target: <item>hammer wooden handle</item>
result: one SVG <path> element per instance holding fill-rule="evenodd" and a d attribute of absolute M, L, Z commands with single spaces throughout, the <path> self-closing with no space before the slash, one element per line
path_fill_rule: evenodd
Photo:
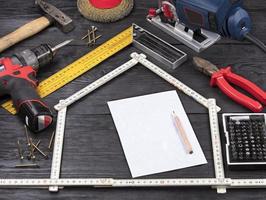
<path fill-rule="evenodd" d="M 0 53 L 10 47 L 17 43 L 38 33 L 49 26 L 52 23 L 45 17 L 41 17 L 37 19 L 30 22 L 19 28 L 13 32 L 1 38 L 0 39 Z"/>

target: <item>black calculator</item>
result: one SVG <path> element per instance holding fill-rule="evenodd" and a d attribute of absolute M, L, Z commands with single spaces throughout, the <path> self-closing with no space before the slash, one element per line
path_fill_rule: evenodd
<path fill-rule="evenodd" d="M 248 114 L 223 114 L 223 121 L 224 129 L 226 140 L 226 144 L 225 144 L 227 164 L 230 167 L 234 169 L 240 169 L 243 167 L 251 169 L 256 169 L 261 166 L 266 166 L 266 125 L 265 114 Z"/>

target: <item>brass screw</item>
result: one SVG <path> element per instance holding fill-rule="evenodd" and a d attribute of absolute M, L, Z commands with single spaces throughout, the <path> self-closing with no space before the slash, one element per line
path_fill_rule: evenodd
<path fill-rule="evenodd" d="M 89 46 L 94 45 L 95 45 L 97 39 L 98 39 L 103 35 L 96 36 L 96 34 L 95 34 L 98 29 L 97 27 L 93 26 L 91 26 L 91 31 L 89 28 L 88 33 L 88 34 L 83 37 L 82 40 L 86 39 L 87 37 L 88 39 L 87 45 Z"/>
<path fill-rule="evenodd" d="M 86 39 L 89 35 L 90 34 L 90 30 L 88 28 L 87 34 L 83 37 L 82 37 L 81 41 L 82 40 Z"/>
<path fill-rule="evenodd" d="M 23 160 L 24 158 L 21 147 L 20 142 L 21 141 L 17 140 L 17 146 L 20 160 Z"/>
<path fill-rule="evenodd" d="M 87 33 L 84 37 L 83 36 L 81 40 L 83 40 L 87 38 L 89 39 L 90 41 L 90 39 L 91 32 L 89 28 L 87 31 Z M 88 38 L 88 37 L 89 37 L 89 38 Z"/>
<path fill-rule="evenodd" d="M 55 132 L 54 130 L 50 139 L 48 149 L 50 150 L 51 149 L 54 138 L 55 134 Z"/>
<path fill-rule="evenodd" d="M 100 35 L 96 37 L 93 39 L 93 41 L 89 42 L 86 44 L 90 46 L 92 43 L 93 42 L 93 45 L 95 45 L 97 39 L 98 39 L 103 35 Z"/>
<path fill-rule="evenodd" d="M 94 45 L 96 41 L 96 37 L 95 32 L 99 29 L 97 27 L 93 26 L 91 27 L 92 29 L 90 33 L 91 36 L 92 34 L 92 41 L 90 37 L 89 40 L 87 44 L 87 45 L 91 46 L 89 45 Z"/>
<path fill-rule="evenodd" d="M 93 40 L 92 38 L 92 43 L 95 44 L 96 38 L 95 40 L 96 37 L 95 32 L 97 31 L 97 27 L 93 26 L 92 27 L 92 36 Z"/>
<path fill-rule="evenodd" d="M 88 40 L 90 44 L 91 42 L 91 32 L 92 31 L 88 30 Z"/>
<path fill-rule="evenodd" d="M 80 39 L 83 40 L 87 38 L 88 36 L 88 34 L 85 35 L 85 36 Z"/>

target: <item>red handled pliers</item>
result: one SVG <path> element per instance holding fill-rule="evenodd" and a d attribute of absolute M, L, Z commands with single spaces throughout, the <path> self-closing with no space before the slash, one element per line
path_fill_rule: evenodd
<path fill-rule="evenodd" d="M 198 70 L 212 77 L 210 83 L 212 87 L 217 86 L 229 97 L 238 103 L 246 107 L 254 112 L 261 112 L 266 104 L 266 92 L 264 91 L 255 84 L 248 80 L 232 72 L 230 66 L 222 69 L 218 69 L 218 67 L 208 61 L 198 57 L 193 57 L 193 61 Z M 229 84 L 229 82 L 243 89 L 249 93 L 256 98 L 256 100 L 249 97 L 238 91 Z"/>

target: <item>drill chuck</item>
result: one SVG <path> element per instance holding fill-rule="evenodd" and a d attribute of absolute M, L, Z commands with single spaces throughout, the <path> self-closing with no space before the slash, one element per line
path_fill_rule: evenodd
<path fill-rule="evenodd" d="M 40 68 L 52 62 L 54 56 L 53 54 L 52 47 L 51 49 L 50 45 L 46 44 L 43 44 L 33 49 L 32 50 L 32 51 L 35 55 L 38 61 L 39 68 Z"/>
<path fill-rule="evenodd" d="M 47 44 L 43 44 L 33 49 L 26 49 L 20 52 L 13 55 L 12 58 L 13 63 L 22 66 L 31 66 L 36 71 L 38 71 L 39 68 L 48 64 L 53 60 L 53 53 L 51 47 Z"/>
<path fill-rule="evenodd" d="M 12 58 L 13 63 L 22 66 L 31 66 L 36 71 L 38 71 L 38 69 L 52 62 L 53 59 L 58 50 L 71 42 L 72 42 L 72 40 L 68 40 L 59 44 L 54 47 L 51 47 L 51 46 L 47 44 L 43 44 L 39 46 L 32 49 L 27 49 L 21 52 L 15 54 Z"/>

